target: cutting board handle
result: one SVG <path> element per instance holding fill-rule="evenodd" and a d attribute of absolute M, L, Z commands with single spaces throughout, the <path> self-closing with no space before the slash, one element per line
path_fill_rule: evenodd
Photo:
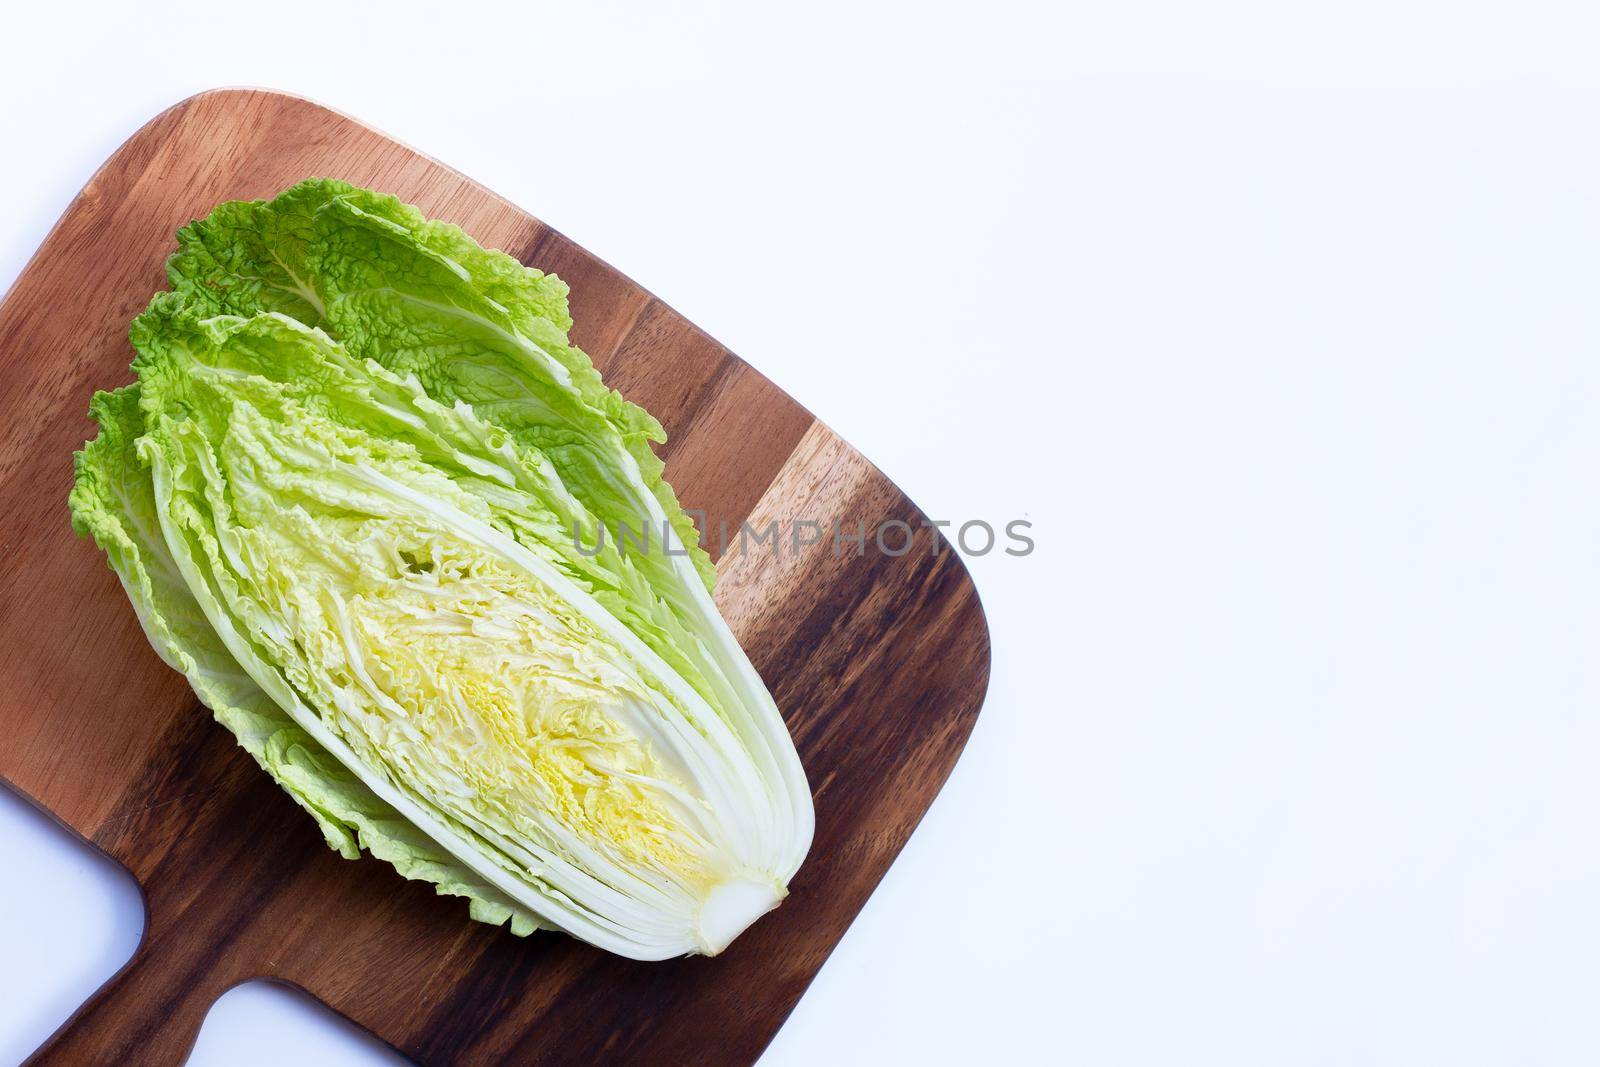
<path fill-rule="evenodd" d="M 148 935 L 128 964 L 86 1001 L 25 1063 L 25 1067 L 81 1067 L 104 1064 L 122 1067 L 170 1067 L 185 1062 L 210 1006 L 223 990 L 209 975 L 217 969 L 198 959 L 192 959 L 168 937 L 154 942 Z"/>

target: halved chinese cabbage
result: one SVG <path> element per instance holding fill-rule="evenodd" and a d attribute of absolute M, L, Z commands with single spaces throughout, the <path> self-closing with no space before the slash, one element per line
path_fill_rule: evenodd
<path fill-rule="evenodd" d="M 474 916 L 528 930 L 534 917 L 620 954 L 649 959 L 719 949 L 782 897 L 811 840 L 812 812 L 804 775 L 774 704 L 710 601 L 707 566 L 648 446 L 660 427 L 602 385 L 582 353 L 565 345 L 565 288 L 385 199 L 331 183 L 307 183 L 273 204 L 228 205 L 187 231 L 170 269 L 176 292 L 159 297 L 133 327 L 140 385 L 96 400 L 104 431 L 80 459 L 74 519 L 106 548 L 155 645 L 348 855 L 353 837 L 406 872 L 473 899 Z M 608 539 L 596 553 L 593 530 L 655 523 L 653 548 Z"/>

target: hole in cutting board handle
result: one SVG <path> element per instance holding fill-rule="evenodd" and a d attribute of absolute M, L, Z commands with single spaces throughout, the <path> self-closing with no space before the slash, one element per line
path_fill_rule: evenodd
<path fill-rule="evenodd" d="M 275 1067 L 287 1063 L 320 1064 L 329 1067 L 408 1067 L 410 1063 L 376 1038 L 301 989 L 284 983 L 259 979 L 237 985 L 218 998 L 206 1016 L 187 1067 Z"/>

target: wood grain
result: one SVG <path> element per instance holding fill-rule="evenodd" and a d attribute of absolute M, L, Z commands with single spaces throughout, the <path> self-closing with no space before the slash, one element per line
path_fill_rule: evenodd
<path fill-rule="evenodd" d="M 751 1063 L 767 1045 L 898 853 L 945 779 L 973 725 L 987 683 L 989 652 L 984 616 L 963 565 L 886 477 L 770 382 L 630 280 L 532 217 L 454 171 L 346 117 L 299 98 L 267 91 L 217 90 L 180 103 L 135 133 L 84 187 L 0 307 L 0 640 L 0 777 L 128 868 L 142 886 L 149 915 L 134 958 L 35 1055 L 39 1064 L 179 1064 L 214 999 L 232 984 L 261 977 L 298 985 L 420 1063 Z M 853 529 L 897 518 L 920 530 L 913 550 L 898 557 L 825 539 L 798 551 L 720 551 L 718 602 L 785 712 L 816 794 L 816 842 L 785 903 L 718 956 L 649 964 L 618 959 L 553 933 L 521 939 L 467 920 L 465 907 L 368 859 L 346 862 L 327 850 L 311 821 L 259 771 L 148 647 L 115 579 L 94 547 L 73 538 L 65 515 L 73 452 L 93 430 L 85 414 L 90 392 L 129 381 L 126 325 L 158 287 L 176 228 L 225 199 L 268 197 L 305 176 L 331 176 L 390 192 L 571 283 L 575 336 L 613 384 L 668 427 L 667 474 L 688 507 L 730 524 L 809 519 Z"/>

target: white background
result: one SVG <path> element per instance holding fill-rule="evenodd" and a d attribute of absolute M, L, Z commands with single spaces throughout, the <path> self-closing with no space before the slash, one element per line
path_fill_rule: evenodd
<path fill-rule="evenodd" d="M 10 11 L 0 75 L 0 284 L 8 284 L 78 187 L 128 133 L 175 99 L 217 84 L 257 84 L 298 91 L 369 121 L 486 183 L 617 265 L 751 361 L 875 460 L 934 517 L 1032 520 L 1038 551 L 971 561 L 994 634 L 994 684 L 966 754 L 920 829 L 770 1049 L 766 1064 L 1054 1061 L 1091 1064 L 1577 1064 L 1600 1060 L 1600 853 L 1596 852 L 1599 470 L 1600 29 L 1586 4 L 1440 2 L 979 4 L 509 4 L 181 5 L 44 3 Z M 132 952 L 141 919 L 132 884 L 7 794 L 0 801 L 0 1062 L 22 1056 Z M 193 1064 L 390 1063 L 393 1057 L 297 994 L 256 985 L 227 994 L 207 1021 Z"/>

